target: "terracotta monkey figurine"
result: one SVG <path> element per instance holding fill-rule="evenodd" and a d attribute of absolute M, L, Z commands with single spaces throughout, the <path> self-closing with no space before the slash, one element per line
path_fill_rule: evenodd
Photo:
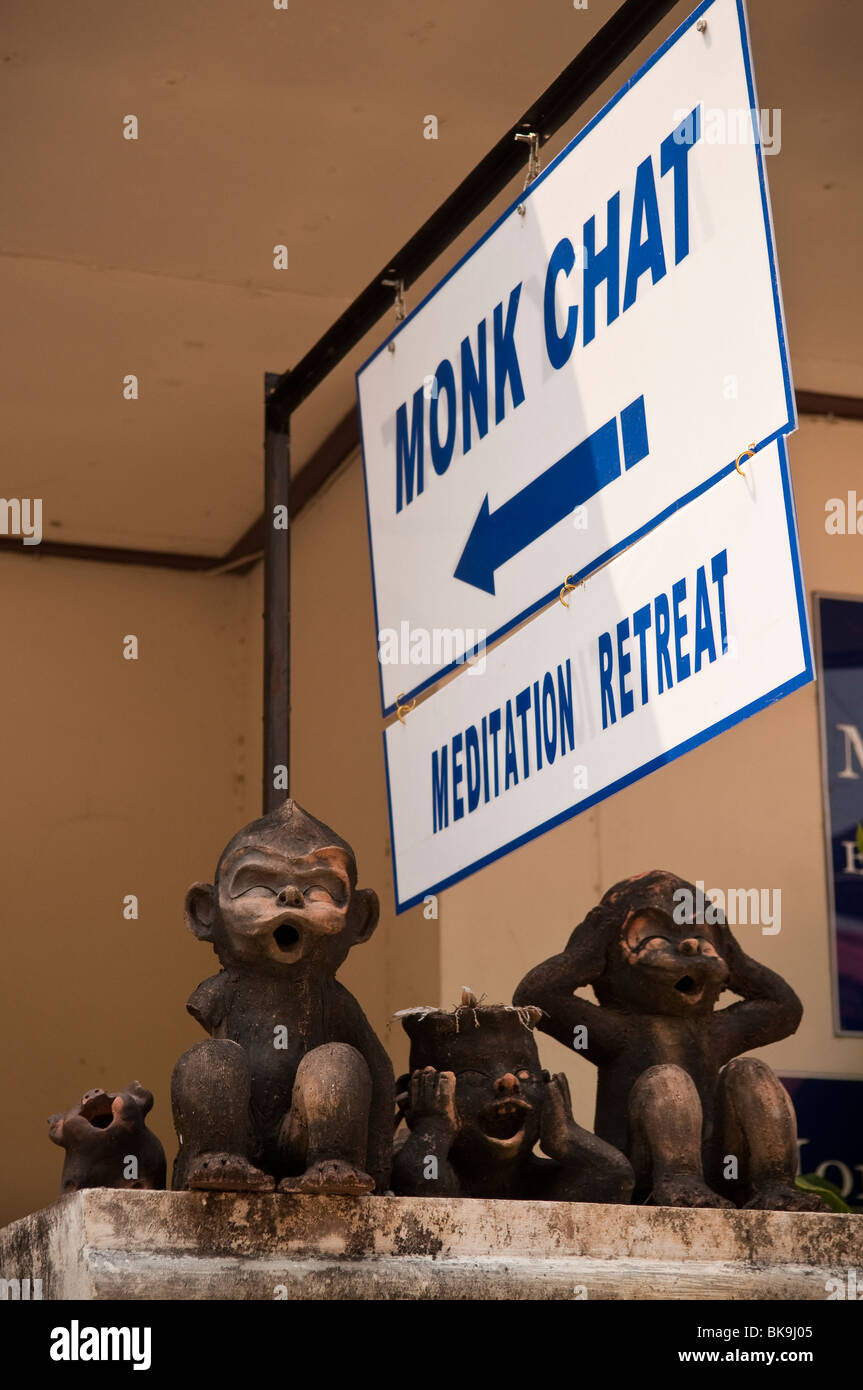
<path fill-rule="evenodd" d="M 655 1205 L 824 1211 L 822 1199 L 794 1187 L 797 1165 L 796 1120 L 789 1096 L 769 1066 L 761 1060 L 737 1055 L 793 1034 L 803 1011 L 796 994 L 777 974 L 744 953 L 722 916 L 694 885 L 666 872 L 655 871 L 618 882 L 573 932 L 564 951 L 529 972 L 516 990 L 515 1001 L 537 1003 L 544 1011 L 538 1026 L 561 1042 L 580 1051 L 599 1068 L 595 1132 L 628 1154 L 636 1173 L 635 1201 L 651 1200 Z M 714 1006 L 725 989 L 741 998 L 719 1011 Z M 573 990 L 591 984 L 598 1004 L 574 995 Z"/>
<path fill-rule="evenodd" d="M 575 1201 L 627 1202 L 633 1186 L 633 1169 L 621 1153 L 574 1123 L 566 1077 L 541 1070 L 533 1030 L 541 1011 L 535 1007 L 483 1006 L 467 989 L 455 1011 L 415 1010 L 401 1017 L 411 1041 L 410 1076 L 403 1078 L 399 1103 L 411 1133 L 394 1157 L 393 1188 L 398 1195 L 555 1199 Z M 546 1158 L 533 1154 L 538 1141 Z"/>
<path fill-rule="evenodd" d="M 61 1183 L 61 1193 L 95 1187 L 146 1189 L 165 1189 L 166 1161 L 161 1141 L 146 1126 L 146 1117 L 152 1107 L 153 1095 L 135 1080 L 124 1091 L 108 1093 L 97 1087 L 85 1093 L 80 1103 L 65 1113 L 52 1115 L 48 1122 L 50 1139 L 66 1151 Z"/>
<path fill-rule="evenodd" d="M 172 1182 L 175 1188 L 279 1191 L 352 1195 L 387 1190 L 392 1146 L 393 1074 L 389 1059 L 354 998 L 334 977 L 352 946 L 369 940 L 378 921 L 379 903 L 373 890 L 358 888 L 355 857 L 348 843 L 289 799 L 280 808 L 238 832 L 222 852 L 213 884 L 195 883 L 186 896 L 186 921 L 196 937 L 213 945 L 223 970 L 196 988 L 186 1007 L 212 1036 L 188 1050 L 177 1063 L 172 1082 L 174 1117 L 180 1145 Z"/>

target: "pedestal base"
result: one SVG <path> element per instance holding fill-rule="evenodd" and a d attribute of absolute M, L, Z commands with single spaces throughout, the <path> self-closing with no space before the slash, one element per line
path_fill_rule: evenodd
<path fill-rule="evenodd" d="M 17 1296 L 16 1280 L 41 1279 L 44 1299 L 106 1300 L 441 1299 L 827 1299 L 830 1278 L 844 1281 L 853 1268 L 863 1293 L 863 1217 L 462 1199 L 338 1198 L 94 1190 L 72 1194 L 0 1231 L 0 1271 L 8 1298 Z"/>

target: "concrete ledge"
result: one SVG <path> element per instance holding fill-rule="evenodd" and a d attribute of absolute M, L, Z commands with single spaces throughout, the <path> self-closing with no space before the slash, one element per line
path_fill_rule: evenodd
<path fill-rule="evenodd" d="M 826 1279 L 843 1278 L 853 1267 L 863 1288 L 863 1217 L 475 1200 L 364 1198 L 357 1199 L 93 1189 L 70 1195 L 0 1231 L 0 1277 L 41 1279 L 45 1299 L 291 1299 L 690 1299 L 826 1299 Z"/>

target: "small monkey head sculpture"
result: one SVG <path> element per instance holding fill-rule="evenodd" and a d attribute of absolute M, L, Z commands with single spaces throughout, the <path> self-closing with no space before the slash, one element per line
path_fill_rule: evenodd
<path fill-rule="evenodd" d="M 725 923 L 720 913 L 693 884 L 665 871 L 653 871 L 624 880 L 610 889 L 586 920 L 607 943 L 606 968 L 592 986 L 599 1003 L 629 1012 L 680 1016 L 711 1013 L 730 976 L 725 957 Z"/>
<path fill-rule="evenodd" d="M 433 1068 L 435 1072 L 452 1072 L 455 1077 L 455 1108 L 458 1130 L 452 1156 L 460 1163 L 479 1167 L 506 1161 L 531 1152 L 538 1140 L 549 1075 L 541 1067 L 533 1032 L 542 1010 L 529 1006 L 482 1005 L 470 991 L 462 994 L 462 1002 L 454 1011 L 418 1010 L 402 1016 L 402 1023 L 411 1040 L 410 1063 L 411 1073 Z M 412 1116 L 408 1110 L 407 1120 L 410 1127 Z"/>
<path fill-rule="evenodd" d="M 66 1151 L 61 1188 L 62 1193 L 94 1187 L 163 1189 L 165 1185 L 166 1169 L 165 1155 L 160 1141 L 146 1126 L 146 1117 L 153 1105 L 153 1094 L 134 1080 L 124 1091 L 110 1092 L 95 1088 L 85 1093 L 80 1103 L 66 1112 L 52 1115 L 48 1122 L 50 1139 Z"/>
<path fill-rule="evenodd" d="M 369 940 L 377 924 L 380 906 L 373 890 L 358 888 L 356 861 L 351 847 L 329 827 L 316 820 L 291 799 L 276 810 L 243 828 L 232 838 L 220 856 L 214 884 L 194 883 L 186 896 L 186 921 L 195 936 L 212 944 L 223 966 L 279 971 L 301 964 L 334 974 L 353 945 Z"/>

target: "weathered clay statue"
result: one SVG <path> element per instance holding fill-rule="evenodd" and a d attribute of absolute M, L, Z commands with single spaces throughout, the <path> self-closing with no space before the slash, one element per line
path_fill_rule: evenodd
<path fill-rule="evenodd" d="M 803 1008 L 793 990 L 775 973 L 745 954 L 721 915 L 694 885 L 665 872 L 655 871 L 617 883 L 573 932 L 564 951 L 529 972 L 515 992 L 515 1003 L 537 1003 L 544 1010 L 539 1027 L 599 1067 L 595 1132 L 628 1154 L 637 1174 L 634 1200 L 667 1206 L 823 1210 L 821 1200 L 794 1187 L 797 1158 L 795 1115 L 788 1094 L 765 1061 L 737 1055 L 786 1037 L 797 1029 Z M 741 997 L 720 1011 L 714 1006 L 725 989 Z M 598 1005 L 573 994 L 573 990 L 591 985 Z"/>
<path fill-rule="evenodd" d="M 410 1075 L 402 1078 L 398 1100 L 411 1133 L 393 1158 L 393 1189 L 404 1196 L 471 1196 L 611 1202 L 627 1202 L 634 1182 L 631 1167 L 621 1153 L 574 1123 L 566 1078 L 541 1070 L 533 1032 L 541 1011 L 536 1007 L 484 1006 L 467 989 L 455 1011 L 415 1010 L 402 1015 L 402 1023 L 411 1040 Z M 538 1141 L 546 1159 L 532 1153 Z"/>
<path fill-rule="evenodd" d="M 391 1156 L 393 1113 L 392 1065 L 355 999 L 334 977 L 352 946 L 370 939 L 378 920 L 378 899 L 372 890 L 358 888 L 354 852 L 338 835 L 288 799 L 281 808 L 239 831 L 222 852 L 213 884 L 195 883 L 186 894 L 186 921 L 196 937 L 213 945 L 223 969 L 196 989 L 186 1006 L 212 1037 L 185 1052 L 175 1067 L 172 1086 L 175 1125 L 181 1143 L 172 1181 L 175 1188 L 281 1191 L 351 1195 L 387 1189 Z"/>
<path fill-rule="evenodd" d="M 166 1176 L 165 1154 L 159 1139 L 146 1128 L 146 1116 L 152 1107 L 153 1095 L 135 1080 L 123 1091 L 110 1093 L 97 1088 L 86 1092 L 80 1103 L 64 1114 L 54 1114 L 48 1120 L 50 1140 L 66 1150 L 61 1186 L 61 1193 L 96 1187 L 147 1189 L 164 1189 Z"/>

